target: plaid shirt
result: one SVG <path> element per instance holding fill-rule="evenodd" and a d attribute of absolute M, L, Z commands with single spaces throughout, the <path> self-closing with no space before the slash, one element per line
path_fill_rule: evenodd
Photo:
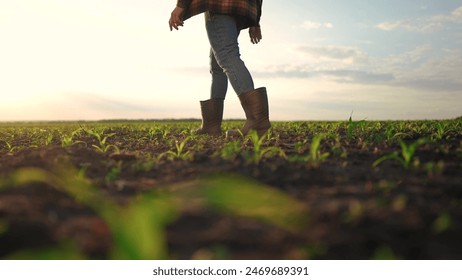
<path fill-rule="evenodd" d="M 208 11 L 219 14 L 226 14 L 244 17 L 248 20 L 248 24 L 246 24 L 245 28 L 251 26 L 259 26 L 260 19 L 261 15 L 261 9 L 263 0 L 177 0 L 177 6 L 185 9 L 185 13 L 183 17 L 183 21 L 187 19 L 198 14 Z"/>

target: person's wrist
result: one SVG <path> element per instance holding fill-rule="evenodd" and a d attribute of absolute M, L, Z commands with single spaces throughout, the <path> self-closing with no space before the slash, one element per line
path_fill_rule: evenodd
<path fill-rule="evenodd" d="M 177 3 L 177 7 L 184 9 L 188 6 L 187 5 L 186 1 L 182 0 L 178 0 Z"/>

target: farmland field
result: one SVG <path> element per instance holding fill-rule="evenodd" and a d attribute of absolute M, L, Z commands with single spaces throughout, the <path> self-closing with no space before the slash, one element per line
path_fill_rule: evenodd
<path fill-rule="evenodd" d="M 462 259 L 462 119 L 435 121 L 357 121 L 351 119 L 346 121 L 318 122 L 274 122 L 271 131 L 260 140 L 255 134 L 233 139 L 195 135 L 192 131 L 200 125 L 200 121 L 136 121 L 25 123 L 0 123 L 0 258 L 7 259 L 320 259 Z M 225 121 L 224 130 L 242 126 L 241 121 Z"/>

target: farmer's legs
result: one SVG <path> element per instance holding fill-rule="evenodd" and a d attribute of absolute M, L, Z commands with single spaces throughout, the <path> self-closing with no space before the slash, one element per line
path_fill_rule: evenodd
<path fill-rule="evenodd" d="M 235 92 L 239 95 L 253 90 L 254 86 L 252 78 L 247 68 L 244 63 L 240 58 L 238 42 L 239 31 L 236 25 L 236 21 L 232 16 L 206 13 L 206 28 L 213 54 L 217 63 L 217 66 L 221 67 L 229 80 Z M 217 81 L 213 80 L 215 77 L 215 72 L 212 68 L 212 97 L 214 94 L 214 87 L 215 81 L 217 88 L 217 96 L 223 96 L 223 78 L 217 69 Z M 211 67 L 213 67 L 213 58 L 212 60 Z"/>
<path fill-rule="evenodd" d="M 212 76 L 211 89 L 211 99 L 225 99 L 226 93 L 227 93 L 228 83 L 228 79 L 225 72 L 224 71 L 218 64 L 212 49 L 210 51 L 210 72 Z"/>

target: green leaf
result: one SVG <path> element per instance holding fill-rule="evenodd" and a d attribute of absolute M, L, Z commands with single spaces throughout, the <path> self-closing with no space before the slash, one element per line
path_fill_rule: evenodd
<path fill-rule="evenodd" d="M 222 211 L 240 216 L 258 219 L 287 229 L 295 230 L 307 225 L 308 219 L 308 214 L 304 206 L 294 199 L 284 193 L 252 180 L 226 175 L 219 175 L 201 182 L 203 196 L 207 203 L 213 207 Z"/>
<path fill-rule="evenodd" d="M 433 226 L 433 231 L 438 234 L 443 232 L 447 230 L 451 227 L 452 223 L 452 219 L 450 214 L 447 212 L 443 212 L 443 213 L 439 215 L 437 219 L 434 221 Z"/>
<path fill-rule="evenodd" d="M 168 256 L 166 235 L 165 230 L 167 224 L 176 218 L 177 214 L 175 205 L 170 201 L 168 197 L 155 197 L 151 195 L 146 195 L 138 201 L 136 201 L 127 207 L 118 208 L 106 213 L 105 217 L 113 233 L 115 241 L 115 245 L 112 254 L 113 259 L 132 259 L 136 260 L 159 259 L 164 259 Z"/>
<path fill-rule="evenodd" d="M 7 256 L 6 259 L 13 260 L 81 260 L 85 259 L 85 256 L 81 254 L 75 246 L 71 244 L 63 244 L 55 247 L 43 248 L 27 250 L 21 250 L 13 253 Z"/>

